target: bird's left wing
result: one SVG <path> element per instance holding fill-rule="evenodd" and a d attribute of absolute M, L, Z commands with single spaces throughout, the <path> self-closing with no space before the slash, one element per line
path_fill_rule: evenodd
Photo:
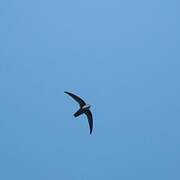
<path fill-rule="evenodd" d="M 76 95 L 69 92 L 65 92 L 67 91 L 63 92 L 67 94 L 70 96 L 76 101 L 79 103 L 80 107 L 82 107 L 86 104 L 81 98 Z"/>
<path fill-rule="evenodd" d="M 92 114 L 90 110 L 87 110 L 85 113 L 88 119 L 89 126 L 90 130 L 90 135 L 92 133 L 93 127 L 93 119 Z"/>

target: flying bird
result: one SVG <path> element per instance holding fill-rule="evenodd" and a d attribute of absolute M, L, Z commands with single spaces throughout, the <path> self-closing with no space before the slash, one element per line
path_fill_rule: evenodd
<path fill-rule="evenodd" d="M 90 110 L 91 105 L 85 103 L 81 98 L 76 95 L 72 94 L 73 93 L 67 92 L 65 91 L 64 93 L 68 94 L 70 96 L 76 101 L 79 103 L 80 108 L 75 114 L 74 112 L 74 117 L 77 117 L 83 114 L 85 114 L 87 116 L 90 130 L 90 134 L 92 133 L 93 127 L 93 118 L 92 114 Z"/>

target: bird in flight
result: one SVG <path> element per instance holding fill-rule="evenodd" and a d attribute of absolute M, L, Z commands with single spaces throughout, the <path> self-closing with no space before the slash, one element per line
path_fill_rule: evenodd
<path fill-rule="evenodd" d="M 68 94 L 70 96 L 76 101 L 79 103 L 80 108 L 75 114 L 74 112 L 74 117 L 77 117 L 83 114 L 85 114 L 87 116 L 90 130 L 90 134 L 92 133 L 93 127 L 93 119 L 92 114 L 90 110 L 90 107 L 92 107 L 88 104 L 87 104 L 79 97 L 78 96 L 66 91 L 64 93 Z"/>

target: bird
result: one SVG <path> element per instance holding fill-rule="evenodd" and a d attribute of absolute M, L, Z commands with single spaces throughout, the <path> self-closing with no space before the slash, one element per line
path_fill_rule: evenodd
<path fill-rule="evenodd" d="M 63 92 L 69 95 L 69 96 L 73 98 L 76 102 L 78 102 L 80 107 L 78 111 L 74 113 L 74 117 L 77 117 L 83 114 L 85 114 L 87 117 L 89 125 L 90 130 L 90 134 L 92 133 L 93 127 L 93 119 L 92 112 L 90 110 L 91 105 L 85 103 L 85 101 L 81 99 L 81 98 L 74 94 L 66 91 Z"/>

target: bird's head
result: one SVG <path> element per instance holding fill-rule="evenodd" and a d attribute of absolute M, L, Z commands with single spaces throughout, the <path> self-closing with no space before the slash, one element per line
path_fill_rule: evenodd
<path fill-rule="evenodd" d="M 90 107 L 92 106 L 88 104 L 87 105 L 89 109 Z"/>
<path fill-rule="evenodd" d="M 88 109 L 92 106 L 88 104 L 87 104 L 82 108 L 87 109 Z"/>

